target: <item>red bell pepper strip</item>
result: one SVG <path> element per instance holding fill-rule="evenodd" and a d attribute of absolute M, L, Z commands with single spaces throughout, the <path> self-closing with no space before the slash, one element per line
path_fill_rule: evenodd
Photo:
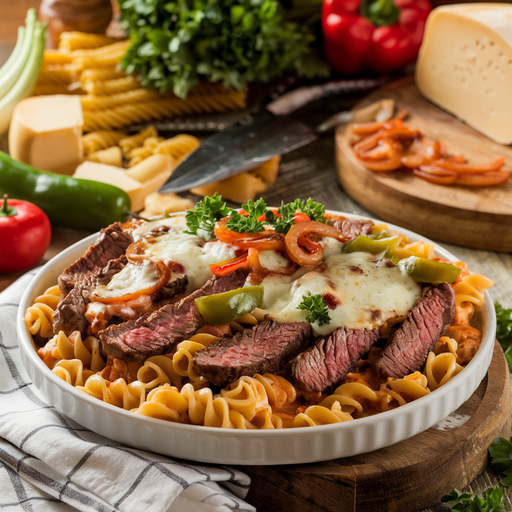
<path fill-rule="evenodd" d="M 215 264 L 210 264 L 209 267 L 213 274 L 217 276 L 222 276 L 227 275 L 236 270 L 240 268 L 244 268 L 247 266 L 248 256 L 247 254 L 230 260 L 226 260 Z"/>
<path fill-rule="evenodd" d="M 322 23 L 324 39 L 324 48 L 327 59 L 333 69 L 344 75 L 352 75 L 367 69 L 380 73 L 385 73 L 402 68 L 416 59 L 421 44 L 426 20 L 431 9 L 429 0 L 323 0 Z"/>

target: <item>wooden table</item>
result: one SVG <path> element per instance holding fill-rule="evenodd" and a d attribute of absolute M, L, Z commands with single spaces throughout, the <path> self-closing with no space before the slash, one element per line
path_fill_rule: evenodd
<path fill-rule="evenodd" d="M 305 198 L 310 197 L 325 204 L 327 208 L 357 214 L 370 215 L 350 198 L 337 183 L 334 162 L 334 142 L 332 136 L 324 136 L 314 143 L 285 156 L 282 162 L 278 179 L 274 186 L 263 195 L 269 205 L 279 205 L 282 199 L 286 202 L 298 197 Z M 512 254 L 498 253 L 455 246 L 445 243 L 444 246 L 467 264 L 474 273 L 480 273 L 494 280 L 495 285 L 491 292 L 494 300 L 498 300 L 505 307 L 512 308 Z M 36 0 L 18 0 L 2 7 L 2 15 L 0 19 L 0 65 L 6 60 L 13 46 L 17 26 L 23 22 L 27 7 L 39 5 Z M 43 263 L 65 248 L 87 235 L 89 233 L 54 227 L 51 245 L 44 256 Z M 320 107 L 311 107 L 309 114 L 312 122 L 319 121 L 326 117 L 327 112 L 335 112 L 351 106 L 357 98 L 345 98 L 331 99 Z M 465 489 L 468 492 L 478 492 L 498 482 L 497 474 L 489 467 L 472 485 Z M 23 272 L 14 274 L 0 275 L 0 292 L 24 273 Z M 429 509 L 424 512 L 436 512 L 446 509 L 441 506 Z M 6 137 L 0 140 L 0 149 L 6 150 Z M 507 509 L 512 511 L 512 501 L 507 497 Z"/>

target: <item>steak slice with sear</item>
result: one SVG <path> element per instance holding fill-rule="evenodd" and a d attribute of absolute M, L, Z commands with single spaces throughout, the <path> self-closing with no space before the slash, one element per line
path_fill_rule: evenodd
<path fill-rule="evenodd" d="M 366 235 L 370 230 L 373 225 L 373 221 L 367 220 L 347 219 L 342 221 L 338 220 L 333 223 L 333 227 L 342 233 L 345 241 L 348 241 L 353 239 L 360 235 Z"/>
<path fill-rule="evenodd" d="M 386 377 L 401 378 L 419 369 L 438 340 L 445 328 L 453 322 L 455 311 L 455 295 L 452 288 L 449 284 L 444 283 L 427 289 L 422 298 L 418 300 L 405 320 L 393 331 L 381 356 L 375 364 Z"/>
<path fill-rule="evenodd" d="M 216 343 L 209 345 L 203 350 L 196 352 L 193 361 L 194 371 L 210 380 L 214 385 L 223 386 L 232 382 L 245 375 L 252 376 L 258 373 L 275 373 L 288 361 L 302 351 L 307 346 L 311 333 L 309 322 L 279 323 L 273 320 L 266 320 L 253 328 L 247 329 L 231 338 L 222 339 Z"/>
<path fill-rule="evenodd" d="M 120 222 L 117 222 L 101 230 L 100 235 L 94 245 L 90 246 L 86 253 L 74 263 L 65 269 L 58 279 L 62 299 L 71 291 L 77 282 L 81 281 L 92 274 L 96 271 L 105 267 L 109 261 L 118 258 L 125 253 L 127 248 L 133 241 L 132 235 L 122 230 Z"/>
<path fill-rule="evenodd" d="M 59 303 L 54 313 L 53 322 L 54 335 L 62 331 L 68 336 L 74 331 L 77 330 L 84 334 L 88 333 L 89 323 L 85 317 L 87 305 L 90 301 L 90 295 L 98 283 L 109 282 L 112 277 L 123 269 L 127 263 L 127 258 L 123 254 L 120 258 L 109 261 L 106 267 L 96 271 L 91 275 L 76 283 L 72 289 Z"/>
<path fill-rule="evenodd" d="M 195 304 L 194 299 L 203 296 L 227 292 L 242 287 L 248 274 L 241 269 L 225 276 L 213 277 L 203 286 L 178 302 L 166 305 L 154 312 L 144 315 L 135 321 L 131 320 L 122 324 L 110 326 L 99 334 L 100 340 L 106 353 L 127 361 L 137 361 L 141 362 L 152 356 L 171 352 L 176 344 L 186 339 L 205 323 Z"/>
<path fill-rule="evenodd" d="M 364 353 L 368 351 L 379 338 L 379 327 L 373 330 L 359 329 L 350 329 L 342 327 L 331 333 L 328 337 L 318 339 L 313 347 L 300 354 L 286 366 L 286 374 L 297 386 L 306 391 L 323 391 L 342 380 Z"/>

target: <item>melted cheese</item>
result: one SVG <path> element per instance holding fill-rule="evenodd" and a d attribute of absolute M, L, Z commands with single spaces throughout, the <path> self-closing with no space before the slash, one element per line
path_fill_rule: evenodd
<path fill-rule="evenodd" d="M 190 293 L 205 284 L 213 275 L 208 265 L 235 258 L 235 248 L 217 240 L 206 242 L 198 236 L 182 233 L 186 227 L 185 216 L 176 216 L 145 224 L 133 231 L 134 240 L 144 237 L 152 240 L 145 252 L 145 256 L 155 261 L 174 262 L 181 264 L 188 279 L 187 292 Z M 161 233 L 157 236 L 152 238 L 150 231 L 163 226 L 169 226 L 169 231 Z"/>
<path fill-rule="evenodd" d="M 280 253 L 276 251 L 261 251 L 259 254 L 259 260 L 262 267 L 266 269 L 271 271 L 276 272 L 282 269 L 290 266 L 290 261 Z"/>
<path fill-rule="evenodd" d="M 264 293 L 262 308 L 275 319 L 282 322 L 291 322 L 304 321 L 308 312 L 296 308 L 302 301 L 303 295 L 329 293 L 337 302 L 334 310 L 328 309 L 330 323 L 322 326 L 316 322 L 311 325 L 315 336 L 326 335 L 340 327 L 372 329 L 382 325 L 389 319 L 407 314 L 421 295 L 421 286 L 412 279 L 408 274 L 402 273 L 398 267 L 389 267 L 382 262 L 375 262 L 375 256 L 360 252 L 349 254 L 335 254 L 326 258 L 325 262 L 327 269 L 323 272 L 314 271 L 306 272 L 302 268 L 293 276 L 268 275 L 263 281 Z"/>
<path fill-rule="evenodd" d="M 150 260 L 142 260 L 142 263 L 129 263 L 118 273 L 114 275 L 110 281 L 106 286 L 100 285 L 96 287 L 96 294 L 100 297 L 106 298 L 115 297 L 131 294 L 150 288 L 156 284 L 160 276 L 155 264 Z"/>

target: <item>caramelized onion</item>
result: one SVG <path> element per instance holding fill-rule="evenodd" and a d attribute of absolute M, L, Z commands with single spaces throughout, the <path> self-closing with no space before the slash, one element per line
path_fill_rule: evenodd
<path fill-rule="evenodd" d="M 315 233 L 324 237 L 332 237 L 341 240 L 342 236 L 340 232 L 332 226 L 314 221 L 301 222 L 294 225 L 285 236 L 286 250 L 289 257 L 296 263 L 304 267 L 314 267 L 319 265 L 323 259 L 323 247 L 319 244 L 318 250 L 311 254 L 303 249 L 299 243 L 299 239 L 311 233 Z"/>

